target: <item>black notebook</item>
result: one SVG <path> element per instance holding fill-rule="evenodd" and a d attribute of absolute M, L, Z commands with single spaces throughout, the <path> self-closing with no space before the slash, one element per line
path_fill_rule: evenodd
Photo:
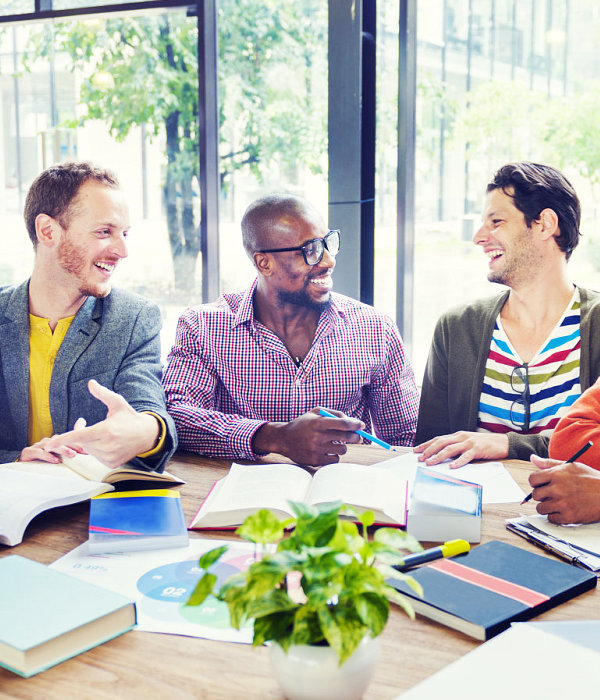
<path fill-rule="evenodd" d="M 539 555 L 500 541 L 492 541 L 472 548 L 469 553 L 446 559 L 439 559 L 409 572 L 423 587 L 423 598 L 419 598 L 403 581 L 392 579 L 387 581 L 408 598 L 417 613 L 458 630 L 476 639 L 485 640 L 508 628 L 511 622 L 527 620 L 571 598 L 595 587 L 597 580 L 594 574 L 562 562 Z"/>

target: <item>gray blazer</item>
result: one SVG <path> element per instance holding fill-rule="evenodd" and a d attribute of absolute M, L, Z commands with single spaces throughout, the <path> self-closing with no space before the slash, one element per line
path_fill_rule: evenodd
<path fill-rule="evenodd" d="M 152 410 L 163 419 L 167 427 L 165 448 L 159 460 L 134 458 L 130 463 L 139 468 L 162 470 L 177 446 L 176 429 L 166 410 L 164 394 L 161 382 L 160 337 L 161 320 L 158 306 L 139 296 L 115 288 L 105 299 L 89 297 L 77 313 L 56 355 L 50 386 L 50 410 L 55 434 L 71 430 L 77 418 L 83 416 L 89 426 L 105 419 L 107 411 L 105 405 L 90 394 L 87 388 L 88 379 L 94 378 L 101 384 L 123 396 L 136 411 Z M 28 280 L 17 287 L 0 288 L 0 462 L 13 461 L 28 443 L 29 399 L 29 315 Z"/>

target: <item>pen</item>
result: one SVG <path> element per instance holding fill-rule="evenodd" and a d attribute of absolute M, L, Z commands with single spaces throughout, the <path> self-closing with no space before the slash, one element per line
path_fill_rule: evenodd
<path fill-rule="evenodd" d="M 407 555 L 404 559 L 403 564 L 395 565 L 392 567 L 399 571 L 404 571 L 415 566 L 441 558 L 450 557 L 470 551 L 470 544 L 466 541 L 461 539 L 457 539 L 446 542 L 440 546 L 434 547 L 418 553 Z"/>
<path fill-rule="evenodd" d="M 573 462 L 579 458 L 583 454 L 591 447 L 593 446 L 593 441 L 588 441 L 585 445 L 578 450 L 574 455 L 562 463 L 562 465 Z M 521 505 L 529 501 L 533 495 L 533 491 L 525 497 L 521 503 Z"/>
<path fill-rule="evenodd" d="M 393 447 L 388 443 L 365 431 L 361 430 L 354 431 L 355 432 L 363 437 L 376 444 L 389 450 L 395 451 Z M 321 408 L 319 409 L 319 413 L 321 416 L 334 418 L 338 417 L 326 410 Z"/>

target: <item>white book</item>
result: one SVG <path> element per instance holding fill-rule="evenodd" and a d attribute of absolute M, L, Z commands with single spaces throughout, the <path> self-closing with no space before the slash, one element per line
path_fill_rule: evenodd
<path fill-rule="evenodd" d="M 514 623 L 509 629 L 486 642 L 399 696 L 396 700 L 430 700 L 434 698 L 442 698 L 466 700 L 506 700 L 512 698 L 525 698 L 549 700 L 553 698 L 568 698 L 589 695 L 594 697 L 600 684 L 600 655 L 590 647 L 585 638 L 591 633 L 598 634 L 598 622 L 588 631 L 587 626 L 595 623 L 582 621 L 578 632 L 573 623 Z M 565 632 L 561 631 L 560 625 L 565 625 Z"/>
<path fill-rule="evenodd" d="M 0 544 L 14 546 L 22 541 L 26 528 L 33 518 L 48 509 L 84 501 L 96 495 L 117 489 L 151 488 L 181 485 L 182 481 L 169 474 L 138 470 L 125 467 L 111 469 L 91 455 L 78 455 L 72 459 L 64 457 L 61 464 L 53 464 L 40 461 L 26 462 L 15 462 L 0 464 Z"/>
<path fill-rule="evenodd" d="M 288 501 L 296 501 L 311 504 L 325 503 L 339 500 L 356 508 L 359 512 L 367 510 L 374 511 L 376 523 L 403 526 L 406 522 L 407 482 L 388 471 L 369 466 L 348 463 L 327 465 L 321 468 L 312 475 L 306 469 L 290 464 L 240 465 L 234 463 L 226 476 L 215 483 L 190 524 L 192 529 L 237 527 L 251 514 L 262 508 L 270 510 L 280 517 L 290 517 L 292 513 Z"/>
<path fill-rule="evenodd" d="M 471 543 L 479 543 L 481 538 L 482 496 L 482 486 L 462 479 L 453 474 L 441 473 L 429 468 L 420 466 L 417 470 L 410 499 L 407 523 L 407 531 L 419 540 L 434 542 L 456 539 L 463 539 Z"/>

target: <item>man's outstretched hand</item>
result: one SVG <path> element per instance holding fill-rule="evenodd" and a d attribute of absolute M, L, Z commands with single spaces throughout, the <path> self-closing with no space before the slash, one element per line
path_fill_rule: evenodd
<path fill-rule="evenodd" d="M 91 426 L 87 426 L 82 418 L 77 420 L 73 430 L 43 440 L 23 450 L 20 457 L 21 462 L 36 459 L 55 463 L 60 462 L 60 455 L 73 456 L 78 452 L 85 452 L 96 457 L 106 465 L 112 468 L 118 467 L 137 455 L 152 449 L 156 443 L 160 429 L 159 421 L 151 414 L 136 412 L 122 396 L 101 385 L 95 380 L 89 380 L 88 389 L 92 395 L 106 405 L 108 411 L 105 419 Z"/>

